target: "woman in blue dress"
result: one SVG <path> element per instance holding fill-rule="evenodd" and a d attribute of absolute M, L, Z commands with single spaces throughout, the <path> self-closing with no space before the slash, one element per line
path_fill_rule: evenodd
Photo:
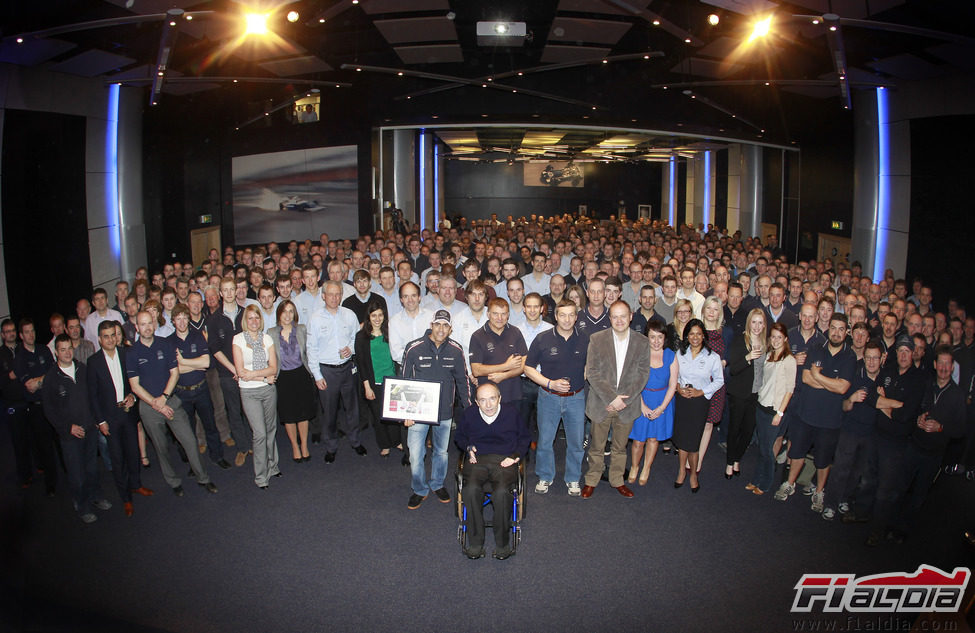
<path fill-rule="evenodd" d="M 641 411 L 642 415 L 635 420 L 629 438 L 633 441 L 631 447 L 631 467 L 627 481 L 632 484 L 637 481 L 638 471 L 640 486 L 646 485 L 659 442 L 671 438 L 673 423 L 673 397 L 677 386 L 678 372 L 675 352 L 666 346 L 667 338 L 667 330 L 665 324 L 652 320 L 647 327 L 647 334 L 650 344 L 651 369 L 648 380 L 642 392 Z M 640 471 L 641 457 L 644 462 Z"/>

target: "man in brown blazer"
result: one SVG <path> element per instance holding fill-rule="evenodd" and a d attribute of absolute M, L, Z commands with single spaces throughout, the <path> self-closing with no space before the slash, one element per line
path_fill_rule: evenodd
<path fill-rule="evenodd" d="M 624 301 L 616 301 L 608 310 L 612 328 L 591 334 L 587 358 L 586 373 L 589 389 L 586 405 L 586 414 L 592 422 L 592 434 L 588 454 L 588 468 L 581 494 L 582 498 L 590 498 L 603 472 L 605 442 L 612 431 L 612 442 L 609 473 L 609 482 L 623 497 L 632 497 L 633 493 L 624 483 L 624 473 L 626 462 L 626 444 L 633 423 L 640 413 L 641 394 L 650 373 L 650 349 L 648 339 L 629 328 L 631 313 L 629 306 Z"/>

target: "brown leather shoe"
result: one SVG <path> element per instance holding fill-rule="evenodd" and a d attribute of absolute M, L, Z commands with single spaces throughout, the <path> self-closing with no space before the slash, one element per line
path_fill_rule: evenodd
<path fill-rule="evenodd" d="M 594 486 L 585 485 L 582 487 L 581 496 L 582 498 L 587 499 L 591 497 L 594 491 Z"/>
<path fill-rule="evenodd" d="M 630 498 L 634 496 L 634 494 L 625 484 L 614 488 L 622 495 L 627 498 Z"/>
<path fill-rule="evenodd" d="M 236 457 L 234 462 L 237 467 L 243 466 L 246 460 L 248 453 L 242 451 L 237 453 Z"/>
<path fill-rule="evenodd" d="M 137 494 L 148 497 L 153 495 L 154 491 L 145 487 L 139 487 L 141 488 L 134 489 L 130 492 Z"/>
<path fill-rule="evenodd" d="M 124 510 L 126 517 L 130 517 L 134 514 L 134 510 L 132 502 L 125 502 L 124 505 Z"/>

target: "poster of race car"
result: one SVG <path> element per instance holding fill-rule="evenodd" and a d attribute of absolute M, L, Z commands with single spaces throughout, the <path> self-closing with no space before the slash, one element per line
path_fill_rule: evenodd
<path fill-rule="evenodd" d="M 291 240 L 316 239 L 323 231 L 334 237 L 351 237 L 358 234 L 358 193 L 357 146 L 347 145 L 233 157 L 232 167 L 235 240 L 239 245 Z"/>
<path fill-rule="evenodd" d="M 576 164 L 572 162 L 553 161 L 551 162 L 529 162 L 523 163 L 524 171 L 524 186 L 555 187 L 584 187 L 584 170 L 582 164 Z"/>

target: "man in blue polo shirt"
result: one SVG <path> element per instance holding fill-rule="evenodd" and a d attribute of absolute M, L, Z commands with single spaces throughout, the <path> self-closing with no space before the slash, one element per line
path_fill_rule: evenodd
<path fill-rule="evenodd" d="M 605 282 L 598 277 L 590 280 L 586 289 L 587 295 L 587 307 L 578 315 L 576 327 L 587 336 L 591 336 L 595 333 L 610 328 L 610 320 L 608 316 L 608 311 L 605 306 Z"/>
<path fill-rule="evenodd" d="M 792 442 L 788 453 L 791 463 L 788 480 L 783 483 L 775 494 L 777 500 L 783 501 L 795 492 L 795 484 L 810 448 L 814 448 L 814 463 L 817 471 L 816 488 L 812 495 L 811 510 L 822 513 L 824 504 L 824 489 L 839 437 L 843 416 L 842 403 L 854 377 L 856 365 L 856 357 L 846 340 L 848 328 L 847 318 L 843 313 L 834 312 L 830 318 L 827 345 L 810 348 L 802 372 L 803 394 L 799 404 L 797 417 L 790 423 L 790 435 Z"/>
<path fill-rule="evenodd" d="M 156 448 L 162 474 L 176 496 L 183 496 L 184 491 L 169 459 L 169 441 L 166 431 L 167 425 L 184 450 L 199 485 L 204 486 L 209 493 L 217 493 L 217 487 L 211 482 L 195 446 L 195 436 L 179 399 L 173 393 L 179 377 L 176 353 L 169 340 L 154 337 L 155 325 L 152 315 L 145 311 L 139 311 L 136 323 L 140 336 L 139 341 L 129 348 L 126 358 L 126 372 L 132 391 L 140 400 L 140 413 L 144 428 Z"/>
<path fill-rule="evenodd" d="M 469 345 L 469 352 L 471 371 L 479 385 L 493 382 L 499 387 L 503 401 L 519 408 L 522 395 L 522 387 L 519 377 L 522 373 L 527 349 L 522 332 L 508 323 L 509 312 L 508 301 L 497 297 L 488 303 L 488 323 L 474 332 Z"/>
<path fill-rule="evenodd" d="M 582 462 L 584 456 L 583 441 L 585 425 L 585 379 L 584 374 L 589 339 L 576 328 L 577 307 L 571 299 L 563 298 L 555 309 L 556 327 L 541 333 L 534 340 L 529 350 L 524 370 L 527 377 L 539 386 L 537 406 L 539 435 L 535 470 L 540 479 L 535 488 L 536 493 L 545 494 L 554 480 L 556 471 L 553 443 L 561 419 L 565 427 L 566 443 L 565 472 L 564 479 L 570 496 L 579 496 Z"/>
<path fill-rule="evenodd" d="M 206 444 L 210 459 L 223 469 L 229 469 L 232 465 L 223 457 L 223 446 L 216 424 L 213 406 L 206 379 L 206 370 L 210 365 L 209 349 L 206 340 L 200 331 L 190 328 L 191 315 L 188 307 L 184 304 L 179 304 L 174 307 L 171 319 L 176 332 L 168 338 L 176 351 L 179 377 L 176 388 L 184 409 L 191 423 L 199 416 L 206 434 Z"/>

